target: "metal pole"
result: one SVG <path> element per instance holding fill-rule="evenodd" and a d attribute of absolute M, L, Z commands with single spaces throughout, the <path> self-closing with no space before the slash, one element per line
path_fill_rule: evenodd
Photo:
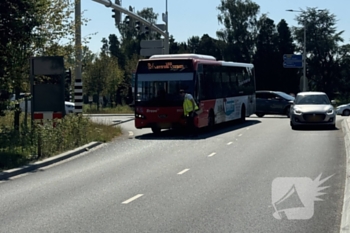
<path fill-rule="evenodd" d="M 74 92 L 75 110 L 76 113 L 82 113 L 82 76 L 81 72 L 82 62 L 82 54 L 81 33 L 81 0 L 75 0 L 75 49 L 76 53 L 75 76 L 75 88 Z"/>
<path fill-rule="evenodd" d="M 307 91 L 306 76 L 306 20 L 304 20 L 304 44 L 303 65 L 303 91 Z"/>
<path fill-rule="evenodd" d="M 169 39 L 168 24 L 168 0 L 166 0 L 166 13 L 165 11 L 166 17 L 166 28 L 165 43 L 165 49 L 164 47 L 165 51 L 164 52 L 166 53 L 164 54 L 169 54 Z"/>

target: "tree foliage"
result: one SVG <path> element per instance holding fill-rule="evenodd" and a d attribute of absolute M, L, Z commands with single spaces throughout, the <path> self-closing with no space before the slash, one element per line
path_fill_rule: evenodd
<path fill-rule="evenodd" d="M 340 80 L 346 77 L 342 77 L 341 62 L 344 57 L 349 51 L 345 52 L 347 47 L 341 47 L 339 43 L 343 42 L 343 38 L 341 36 L 344 31 L 337 32 L 336 25 L 336 16 L 327 10 L 323 10 L 321 11 L 316 8 L 309 8 L 296 18 L 299 24 L 302 25 L 302 28 L 295 28 L 295 38 L 298 43 L 298 49 L 302 51 L 304 39 L 304 26 L 306 29 L 306 46 L 308 77 L 311 82 L 309 83 L 311 88 L 316 90 L 323 91 L 332 97 L 333 97 L 334 92 L 338 91 L 339 83 Z"/>
<path fill-rule="evenodd" d="M 224 58 L 227 60 L 231 60 L 239 62 L 251 62 L 254 49 L 255 41 L 257 30 L 257 15 L 259 12 L 259 5 L 249 0 L 221 0 L 218 9 L 220 13 L 218 17 L 219 22 L 224 25 L 224 29 L 218 31 L 217 35 L 219 39 L 224 41 L 226 46 L 224 50 Z"/>

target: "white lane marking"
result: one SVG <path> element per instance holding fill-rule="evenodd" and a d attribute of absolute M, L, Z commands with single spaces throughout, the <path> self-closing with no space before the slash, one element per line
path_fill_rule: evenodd
<path fill-rule="evenodd" d="M 129 131 L 129 139 L 133 138 L 134 134 L 132 131 Z"/>
<path fill-rule="evenodd" d="M 181 175 L 190 170 L 191 169 L 184 169 L 184 170 L 176 174 Z"/>
<path fill-rule="evenodd" d="M 139 194 L 121 203 L 123 204 L 127 204 L 141 197 L 142 195 L 143 197 L 143 194 Z"/>
<path fill-rule="evenodd" d="M 250 128 L 249 127 L 245 130 L 249 130 Z"/>
<path fill-rule="evenodd" d="M 234 142 L 228 142 L 227 145 L 229 145 L 233 143 Z"/>
<path fill-rule="evenodd" d="M 243 134 L 239 134 L 238 137 L 241 137 L 242 135 Z"/>
<path fill-rule="evenodd" d="M 207 156 L 210 157 L 211 157 L 215 155 L 217 153 L 214 152 L 209 155 Z"/>

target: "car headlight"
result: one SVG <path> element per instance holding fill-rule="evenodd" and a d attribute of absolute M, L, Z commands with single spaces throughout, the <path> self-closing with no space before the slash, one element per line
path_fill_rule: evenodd
<path fill-rule="evenodd" d="M 298 115 L 301 115 L 302 113 L 302 111 L 298 109 L 294 109 L 294 113 Z"/>
<path fill-rule="evenodd" d="M 327 112 L 327 114 L 333 114 L 334 112 L 334 110 L 333 109 L 329 109 Z"/>

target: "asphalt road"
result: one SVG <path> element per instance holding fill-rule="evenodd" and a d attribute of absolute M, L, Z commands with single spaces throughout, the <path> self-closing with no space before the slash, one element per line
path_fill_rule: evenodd
<path fill-rule="evenodd" d="M 340 122 L 338 122 L 338 130 L 309 130 L 292 131 L 287 118 L 271 117 L 257 118 L 251 117 L 243 125 L 233 124 L 218 128 L 211 132 L 202 132 L 199 138 L 188 138 L 177 132 L 164 132 L 158 137 L 151 134 L 149 130 L 135 130 L 132 121 L 122 124 L 123 129 L 134 132 L 134 139 L 121 138 L 112 143 L 66 162 L 0 183 L 0 232 L 127 232 L 248 232 L 319 232 L 339 232 L 345 175 L 345 151 Z M 323 190 L 318 190 L 325 194 L 318 197 L 324 201 L 314 201 L 317 185 L 314 181 L 322 173 L 321 179 L 334 175 L 319 186 L 330 186 Z M 276 209 L 280 210 L 284 207 L 289 209 L 280 215 L 283 219 L 276 219 L 273 215 Z M 294 183 L 294 192 L 279 204 L 275 204 L 289 191 Z M 286 219 L 294 216 L 301 219 Z"/>

